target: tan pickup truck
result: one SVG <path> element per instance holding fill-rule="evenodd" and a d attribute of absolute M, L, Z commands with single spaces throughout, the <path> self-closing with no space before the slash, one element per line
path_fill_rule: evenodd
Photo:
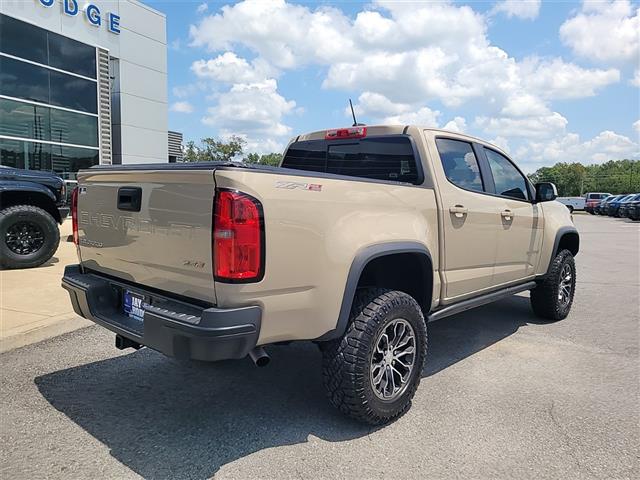
<path fill-rule="evenodd" d="M 278 342 L 317 341 L 323 353 L 323 377 L 331 403 L 348 415 L 373 424 L 387 423 L 407 410 L 419 383 L 427 352 L 427 323 L 529 289 L 532 307 L 539 316 L 552 321 L 566 318 L 572 305 L 576 277 L 574 258 L 579 248 L 579 235 L 565 206 L 555 201 L 555 187 L 547 182 L 534 186 L 502 150 L 484 141 L 461 134 L 414 126 L 359 126 L 300 135 L 289 143 L 279 168 L 236 163 L 102 166 L 80 172 L 72 206 L 73 230 L 80 263 L 66 268 L 63 280 L 76 312 L 116 333 L 117 348 L 146 346 L 173 357 L 211 361 L 249 356 L 260 366 L 269 362 L 264 347 Z"/>

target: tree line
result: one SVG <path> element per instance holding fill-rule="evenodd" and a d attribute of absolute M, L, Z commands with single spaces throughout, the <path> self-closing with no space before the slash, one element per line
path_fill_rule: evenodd
<path fill-rule="evenodd" d="M 559 196 L 582 196 L 588 192 L 604 192 L 614 194 L 633 193 L 640 192 L 640 160 L 611 160 L 603 164 L 591 165 L 584 165 L 580 163 L 558 163 L 550 167 L 542 167 L 528 177 L 534 183 L 544 181 L 553 182 L 557 187 Z"/>
<path fill-rule="evenodd" d="M 220 140 L 208 137 L 202 139 L 199 145 L 192 141 L 187 142 L 183 150 L 183 162 L 205 162 L 212 161 L 223 162 L 236 161 L 240 160 L 246 163 L 253 164 L 261 164 L 273 166 L 278 166 L 282 159 L 282 153 L 276 153 L 261 154 L 255 153 L 245 153 L 245 150 L 247 142 L 244 138 L 233 135 L 226 140 Z"/>

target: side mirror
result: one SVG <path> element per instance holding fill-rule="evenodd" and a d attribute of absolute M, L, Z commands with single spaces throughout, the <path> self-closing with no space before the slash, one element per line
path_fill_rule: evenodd
<path fill-rule="evenodd" d="M 536 195 L 536 202 L 543 202 L 552 201 L 556 199 L 558 195 L 556 185 L 550 182 L 542 182 L 535 185 Z"/>

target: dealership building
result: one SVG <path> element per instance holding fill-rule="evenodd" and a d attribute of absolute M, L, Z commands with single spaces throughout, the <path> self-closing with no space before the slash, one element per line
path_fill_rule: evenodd
<path fill-rule="evenodd" d="M 163 14 L 135 0 L 0 0 L 0 164 L 14 167 L 54 171 L 66 178 L 74 179 L 76 170 L 98 164 L 119 164 L 165 162 L 169 160 L 167 80 L 166 18 Z M 172 159 L 176 158 L 174 138 Z"/>

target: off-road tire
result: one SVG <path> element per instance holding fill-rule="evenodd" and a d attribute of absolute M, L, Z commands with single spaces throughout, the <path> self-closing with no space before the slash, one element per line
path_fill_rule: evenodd
<path fill-rule="evenodd" d="M 572 305 L 575 292 L 576 276 L 576 270 L 574 258 L 571 252 L 565 249 L 559 252 L 553 260 L 545 278 L 538 283 L 537 287 L 531 290 L 530 298 L 533 311 L 539 317 L 551 321 L 558 321 L 566 318 L 570 311 Z M 571 272 L 569 303 L 563 304 L 560 299 L 560 289 L 562 281 L 561 274 L 566 264 Z"/>
<path fill-rule="evenodd" d="M 350 318 L 345 333 L 341 338 L 323 343 L 321 347 L 323 358 L 323 382 L 328 394 L 330 403 L 343 413 L 359 421 L 375 425 L 384 424 L 394 420 L 407 411 L 420 381 L 427 353 L 427 331 L 425 319 L 417 302 L 409 295 L 403 292 L 377 288 L 358 289 L 352 306 Z M 404 392 L 392 401 L 382 401 L 374 392 L 370 375 L 371 361 L 376 340 L 381 331 L 394 319 L 403 318 L 412 326 L 416 338 L 414 364 L 405 388 Z"/>
<path fill-rule="evenodd" d="M 59 245 L 60 237 L 58 226 L 55 220 L 49 213 L 42 209 L 31 205 L 19 205 L 6 208 L 0 211 L 0 267 L 10 269 L 37 267 L 49 260 L 55 253 Z M 44 240 L 42 246 L 32 253 L 24 254 L 19 254 L 11 250 L 6 242 L 7 231 L 18 222 L 27 222 L 35 224 L 44 234 Z"/>

